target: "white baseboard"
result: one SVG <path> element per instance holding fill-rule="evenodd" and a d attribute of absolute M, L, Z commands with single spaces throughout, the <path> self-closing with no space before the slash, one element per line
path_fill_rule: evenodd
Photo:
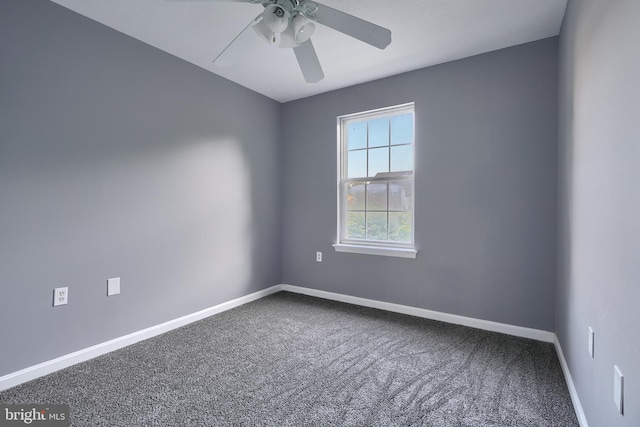
<path fill-rule="evenodd" d="M 434 320 L 460 325 L 527 338 L 550 343 L 554 342 L 555 334 L 552 332 L 506 324 L 440 312 L 414 307 L 346 295 L 285 284 L 281 286 L 281 290 L 342 302 L 399 313 Z"/>
<path fill-rule="evenodd" d="M 170 321 L 65 355 L 0 377 L 0 391 L 23 383 L 73 365 L 122 348 L 216 314 L 248 303 L 280 291 L 287 291 L 342 302 L 435 320 L 547 342 L 554 343 L 576 413 L 581 427 L 589 427 L 559 342 L 555 334 L 551 332 L 467 317 L 434 311 L 426 309 L 385 302 L 296 286 L 283 284 L 274 286 Z"/>
<path fill-rule="evenodd" d="M 567 363 L 565 358 L 558 338 L 554 335 L 554 343 L 556 350 L 565 378 L 569 392 L 579 423 L 581 427 L 588 427 L 587 420 L 576 389 Z"/>
<path fill-rule="evenodd" d="M 105 342 L 20 370 L 0 377 L 0 391 L 40 377 L 67 367 L 113 351 L 138 342 L 161 334 L 216 314 L 245 304 L 277 292 L 281 290 L 281 285 L 277 285 L 212 307 L 142 330 Z"/>

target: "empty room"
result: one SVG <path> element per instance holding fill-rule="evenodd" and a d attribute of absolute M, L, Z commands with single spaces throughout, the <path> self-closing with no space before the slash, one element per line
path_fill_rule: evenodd
<path fill-rule="evenodd" d="M 0 9 L 0 426 L 525 426 L 638 427 L 640 421 L 640 281 L 640 0 L 407 0 L 1 0 Z"/>

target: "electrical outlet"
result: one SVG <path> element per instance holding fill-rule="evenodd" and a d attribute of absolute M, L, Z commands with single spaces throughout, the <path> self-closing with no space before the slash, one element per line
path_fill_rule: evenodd
<path fill-rule="evenodd" d="M 588 339 L 589 353 L 592 359 L 593 357 L 594 359 L 594 332 L 592 328 L 590 326 L 589 328 L 589 334 Z"/>
<path fill-rule="evenodd" d="M 618 367 L 614 364 L 614 402 L 618 411 L 622 415 L 624 415 L 624 377 Z"/>
<path fill-rule="evenodd" d="M 112 278 L 107 280 L 107 296 L 110 296 L 115 295 L 120 293 L 120 278 L 118 277 L 116 278 Z"/>
<path fill-rule="evenodd" d="M 67 305 L 68 301 L 68 287 L 63 287 L 61 288 L 56 288 L 54 289 L 54 293 L 53 306 Z"/>
<path fill-rule="evenodd" d="M 316 261 L 318 262 L 322 262 L 322 252 L 317 252 L 316 255 Z"/>

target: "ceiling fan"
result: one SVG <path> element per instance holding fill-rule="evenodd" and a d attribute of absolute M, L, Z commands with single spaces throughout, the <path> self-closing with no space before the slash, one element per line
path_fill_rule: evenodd
<path fill-rule="evenodd" d="M 267 43 L 282 48 L 292 48 L 305 79 L 306 83 L 316 83 L 324 78 L 324 74 L 316 53 L 310 38 L 314 31 L 316 23 L 322 24 L 380 49 L 386 48 L 391 42 L 391 31 L 385 28 L 330 7 L 321 4 L 311 0 L 167 0 L 174 2 L 227 2 L 260 4 L 264 7 L 264 11 L 248 24 L 214 60 L 213 63 L 251 26 Z"/>

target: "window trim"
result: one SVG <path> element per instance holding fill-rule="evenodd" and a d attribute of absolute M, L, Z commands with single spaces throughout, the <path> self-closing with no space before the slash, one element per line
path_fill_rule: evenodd
<path fill-rule="evenodd" d="M 332 245 L 336 252 L 341 252 L 370 255 L 377 255 L 394 257 L 415 259 L 417 256 L 417 249 L 405 247 L 377 246 L 372 246 L 357 244 L 349 244 L 343 243 L 341 244 L 337 243 Z"/>
<path fill-rule="evenodd" d="M 415 245 L 415 180 L 416 170 L 415 141 L 415 102 L 403 104 L 367 111 L 337 116 L 337 184 L 336 188 L 337 200 L 337 219 L 336 242 L 333 246 L 336 252 L 344 252 L 371 255 L 377 255 L 406 258 L 416 258 L 418 250 Z M 413 167 L 411 176 L 412 184 L 411 213 L 411 242 L 407 243 L 354 239 L 345 239 L 343 227 L 345 221 L 342 203 L 342 183 L 346 165 L 347 144 L 343 144 L 343 131 L 347 123 L 361 118 L 367 121 L 382 117 L 386 117 L 392 114 L 402 114 L 410 112 L 413 116 Z M 377 180 L 371 176 L 372 181 Z"/>

